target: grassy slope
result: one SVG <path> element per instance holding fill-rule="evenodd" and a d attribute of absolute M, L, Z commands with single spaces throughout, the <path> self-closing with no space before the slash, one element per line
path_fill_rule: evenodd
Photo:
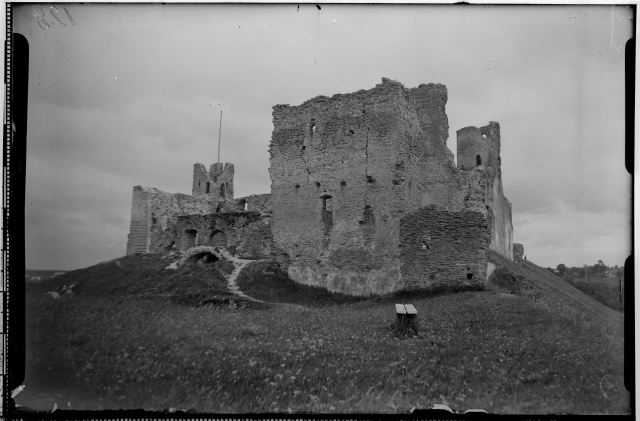
<path fill-rule="evenodd" d="M 37 399 L 65 401 L 70 408 L 98 408 L 194 409 L 199 412 L 400 412 L 444 402 L 459 410 L 478 408 L 501 413 L 624 413 L 627 397 L 622 388 L 621 333 L 610 326 L 620 318 L 559 280 L 556 286 L 550 274 L 530 263 L 515 265 L 494 256 L 493 260 L 525 278 L 535 290 L 515 296 L 483 292 L 406 297 L 400 301 L 413 303 L 419 312 L 420 337 L 398 340 L 389 329 L 394 320 L 393 298 L 358 300 L 335 296 L 342 304 L 333 305 L 319 292 L 313 299 L 323 304 L 305 309 L 282 307 L 261 308 L 191 307 L 176 305 L 169 298 L 193 293 L 224 294 L 224 287 L 215 267 L 167 272 L 158 256 L 140 257 L 135 256 L 77 271 L 27 288 L 27 389 L 17 401 L 28 406 Z M 79 281 L 75 295 L 54 300 L 43 293 Z M 254 277 L 266 276 L 263 269 L 254 271 Z M 291 302 L 305 303 L 299 296 Z"/>
<path fill-rule="evenodd" d="M 517 264 L 494 252 L 490 252 L 490 261 L 502 267 L 506 268 L 513 273 L 524 277 L 531 286 L 542 293 L 546 297 L 560 303 L 564 304 L 559 310 L 571 313 L 584 314 L 594 318 L 609 326 L 616 331 L 623 328 L 623 318 L 622 314 L 608 307 L 585 294 L 553 274 L 529 261 L 524 260 Z"/>

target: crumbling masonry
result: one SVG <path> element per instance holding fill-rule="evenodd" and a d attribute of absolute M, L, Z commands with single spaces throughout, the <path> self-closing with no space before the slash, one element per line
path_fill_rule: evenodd
<path fill-rule="evenodd" d="M 404 289 L 427 289 L 443 285 L 479 285 L 486 281 L 488 249 L 513 258 L 511 206 L 503 194 L 500 155 L 500 127 L 493 121 L 484 127 L 467 127 L 457 131 L 457 167 L 446 143 L 449 127 L 445 110 L 447 91 L 444 85 L 430 84 L 408 89 L 398 82 L 383 78 L 383 82 L 370 90 L 329 97 L 319 96 L 298 106 L 276 105 L 273 111 L 273 132 L 270 147 L 271 194 L 233 200 L 233 165 L 214 164 L 208 173 L 202 164 L 195 165 L 192 196 L 167 194 L 154 189 L 134 188 L 131 230 L 127 252 L 157 252 L 174 248 L 182 250 L 195 245 L 213 245 L 226 246 L 248 258 L 272 258 L 278 260 L 296 282 L 354 295 L 382 294 Z"/>

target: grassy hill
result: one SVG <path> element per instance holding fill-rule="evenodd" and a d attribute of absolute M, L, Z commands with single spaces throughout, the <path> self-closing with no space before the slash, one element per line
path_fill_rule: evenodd
<path fill-rule="evenodd" d="M 579 278 L 565 277 L 564 280 L 587 295 L 615 310 L 624 312 L 625 288 L 625 283 L 624 279 L 613 278 L 609 277 L 593 278 Z"/>
<path fill-rule="evenodd" d="M 16 403 L 39 409 L 51 409 L 54 401 L 62 409 L 144 408 L 150 410 L 176 409 L 210 413 L 231 412 L 404 412 L 442 402 L 459 411 L 477 407 L 495 413 L 598 413 L 619 414 L 628 412 L 629 395 L 623 388 L 622 315 L 597 302 L 531 262 L 513 263 L 493 253 L 490 260 L 499 266 L 486 291 L 408 293 L 367 299 L 348 297 L 292 283 L 276 266 L 267 262 L 251 263 L 236 281 L 245 293 L 275 304 L 229 305 L 200 305 L 215 297 L 231 297 L 221 272 L 229 272 L 228 261 L 165 271 L 170 262 L 157 255 L 130 256 L 27 286 L 27 387 L 16 399 Z M 418 337 L 398 337 L 393 330 L 396 302 L 413 303 L 418 311 Z M 53 299 L 47 291 L 65 292 L 71 284 L 73 293 Z"/>

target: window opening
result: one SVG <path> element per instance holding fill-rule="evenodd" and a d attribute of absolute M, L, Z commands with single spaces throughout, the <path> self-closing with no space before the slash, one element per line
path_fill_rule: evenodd
<path fill-rule="evenodd" d="M 220 194 L 223 198 L 226 197 L 226 184 L 224 183 L 222 183 L 220 187 Z"/>
<path fill-rule="evenodd" d="M 323 223 L 324 221 L 327 225 L 331 225 L 333 221 L 332 220 L 333 212 L 332 197 L 327 195 L 321 196 L 322 206 L 322 211 L 321 213 Z"/>
<path fill-rule="evenodd" d="M 476 166 L 478 166 L 482 165 L 482 160 L 480 155 L 477 155 L 476 160 Z"/>
<path fill-rule="evenodd" d="M 206 185 L 206 193 L 209 193 L 210 191 L 210 182 L 207 182 Z"/>
<path fill-rule="evenodd" d="M 195 229 L 186 229 L 185 232 L 186 236 L 185 240 L 186 244 L 186 248 L 189 248 L 194 247 L 197 245 L 197 241 L 198 233 Z"/>
<path fill-rule="evenodd" d="M 372 211 L 371 206 L 367 205 L 366 204 L 363 214 L 363 221 L 362 221 L 364 225 L 375 225 L 375 216 Z"/>

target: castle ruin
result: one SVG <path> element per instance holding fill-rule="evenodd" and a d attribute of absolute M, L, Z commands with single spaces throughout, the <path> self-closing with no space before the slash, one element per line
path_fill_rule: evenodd
<path fill-rule="evenodd" d="M 233 165 L 214 164 L 208 173 L 202 164 L 195 164 L 192 195 L 168 194 L 155 189 L 134 186 L 131 227 L 127 253 L 184 250 L 197 245 L 217 245 L 226 247 L 245 258 L 269 258 L 277 260 L 294 281 L 352 295 L 383 294 L 400 290 L 428 289 L 443 285 L 470 286 L 484 284 L 487 274 L 487 254 L 490 249 L 513 259 L 511 205 L 503 195 L 500 154 L 500 127 L 494 121 L 483 127 L 467 127 L 457 131 L 457 167 L 446 143 L 449 127 L 445 109 L 448 92 L 443 84 L 430 84 L 408 89 L 398 82 L 383 78 L 382 83 L 369 90 L 312 99 L 298 106 L 276 105 L 273 110 L 273 131 L 270 149 L 271 194 L 233 199 Z"/>

